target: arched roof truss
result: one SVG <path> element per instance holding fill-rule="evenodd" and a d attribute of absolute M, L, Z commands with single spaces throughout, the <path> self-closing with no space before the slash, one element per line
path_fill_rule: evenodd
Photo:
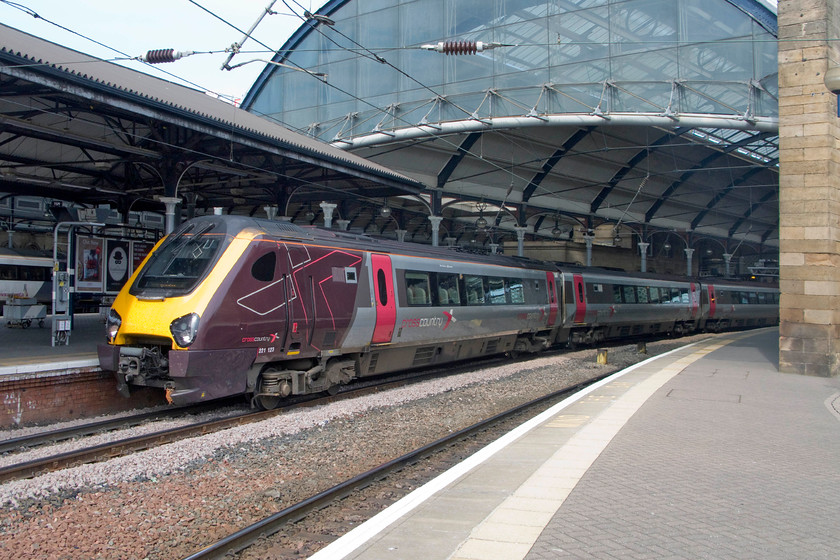
<path fill-rule="evenodd" d="M 318 11 L 335 22 L 334 27 L 310 20 L 278 51 L 275 61 L 327 74 L 327 81 L 269 64 L 242 103 L 247 110 L 265 115 L 396 170 L 448 196 L 516 208 L 518 218 L 497 220 L 497 231 L 528 223 L 542 236 L 545 217 L 565 216 L 579 223 L 611 222 L 729 239 L 735 236 L 777 246 L 778 132 L 776 10 L 762 0 L 482 0 L 399 0 L 386 4 L 352 0 L 332 0 Z M 489 47 L 467 55 L 444 55 L 428 48 L 451 41 L 479 41 Z M 472 220 L 474 215 L 451 207 L 447 211 L 455 219 Z"/>

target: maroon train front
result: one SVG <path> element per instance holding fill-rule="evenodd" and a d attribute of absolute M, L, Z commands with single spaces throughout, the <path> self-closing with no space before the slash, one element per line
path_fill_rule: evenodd
<path fill-rule="evenodd" d="M 158 245 L 116 298 L 106 323 L 108 343 L 98 346 L 101 368 L 115 372 L 121 392 L 127 395 L 132 385 L 165 389 L 168 401 L 183 404 L 240 394 L 251 395 L 258 406 L 271 409 L 288 395 L 332 391 L 353 379 L 500 353 L 538 352 L 557 344 L 590 344 L 610 339 L 772 325 L 778 322 L 778 289 L 765 285 L 692 281 L 583 268 L 575 269 L 515 257 L 474 255 L 441 248 L 379 240 L 365 236 L 237 216 L 209 216 L 187 221 Z"/>

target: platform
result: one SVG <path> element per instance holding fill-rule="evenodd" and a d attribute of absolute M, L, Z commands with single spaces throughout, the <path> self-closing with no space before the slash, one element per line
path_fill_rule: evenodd
<path fill-rule="evenodd" d="M 46 317 L 44 327 L 40 328 L 34 324 L 28 328 L 8 327 L 4 318 L 0 327 L 0 376 L 13 374 L 45 372 L 87 367 L 98 366 L 96 345 L 105 341 L 105 326 L 99 314 L 76 314 L 68 345 L 52 347 L 51 315 Z"/>
<path fill-rule="evenodd" d="M 840 380 L 778 373 L 778 329 L 770 328 L 703 341 L 628 368 L 529 421 L 406 497 L 312 556 L 312 560 L 437 559 L 538 560 L 564 558 L 685 558 L 770 559 L 835 558 L 840 548 L 840 413 Z"/>

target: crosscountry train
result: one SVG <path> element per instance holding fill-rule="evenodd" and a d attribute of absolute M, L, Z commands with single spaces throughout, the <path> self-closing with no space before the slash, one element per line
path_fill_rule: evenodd
<path fill-rule="evenodd" d="M 257 406 L 270 409 L 288 396 L 334 390 L 353 379 L 493 354 L 537 352 L 556 344 L 592 344 L 611 339 L 773 325 L 778 322 L 778 289 L 766 285 L 674 279 L 588 268 L 571 268 L 516 257 L 475 255 L 444 248 L 376 240 L 366 236 L 238 216 L 209 216 L 187 221 L 157 245 L 117 296 L 106 321 L 107 343 L 98 345 L 101 368 L 115 372 L 121 393 L 127 395 L 131 386 L 161 387 L 170 402 L 183 404 L 240 394 L 250 395 Z"/>

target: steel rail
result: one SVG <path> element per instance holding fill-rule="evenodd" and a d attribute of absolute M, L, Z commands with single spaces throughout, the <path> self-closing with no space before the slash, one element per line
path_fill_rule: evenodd
<path fill-rule="evenodd" d="M 453 444 L 457 441 L 468 438 L 498 423 L 508 419 L 528 409 L 576 392 L 615 373 L 613 371 L 592 378 L 588 380 L 543 396 L 488 418 L 444 437 L 345 481 L 333 487 L 267 517 L 222 539 L 183 559 L 184 560 L 211 560 L 228 558 L 251 546 L 258 541 L 279 531 L 286 525 L 299 521 L 308 515 L 348 496 L 403 468 Z"/>
<path fill-rule="evenodd" d="M 425 370 L 397 379 L 392 378 L 388 381 L 361 382 L 357 385 L 348 387 L 334 396 L 316 397 L 306 396 L 298 398 L 279 408 L 265 411 L 250 412 L 237 416 L 206 421 L 119 440 L 0 468 L 0 483 L 39 476 L 53 471 L 85 464 L 104 461 L 192 437 L 205 435 L 229 428 L 261 421 L 290 410 L 302 407 L 309 407 L 330 403 L 340 399 L 357 397 L 447 375 L 452 375 L 475 369 L 476 363 L 470 363 L 458 368 Z M 498 359 L 479 362 L 481 367 L 487 367 L 487 362 L 502 361 Z M 119 420 L 114 420 L 115 425 L 119 425 Z M 43 438 L 48 438 L 50 434 L 44 434 Z"/>

